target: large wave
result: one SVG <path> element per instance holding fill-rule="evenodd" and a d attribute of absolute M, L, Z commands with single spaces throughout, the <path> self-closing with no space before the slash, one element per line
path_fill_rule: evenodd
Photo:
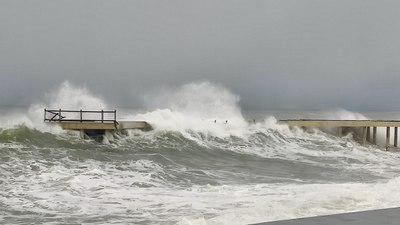
<path fill-rule="evenodd" d="M 26 111 L 10 111 L 0 118 L 0 159 L 4 160 L 0 168 L 0 185 L 11 192 L 0 191 L 0 197 L 7 210 L 6 215 L 15 215 L 28 209 L 35 215 L 46 213 L 61 217 L 67 213 L 76 215 L 69 222 L 80 223 L 89 217 L 96 218 L 100 215 L 110 216 L 109 222 L 136 223 L 142 221 L 153 221 L 150 223 L 207 224 L 243 224 L 290 218 L 395 206 L 400 199 L 396 191 L 399 185 L 398 168 L 400 157 L 397 152 L 385 152 L 372 145 L 362 146 L 354 140 L 351 133 L 342 139 L 335 136 L 332 132 L 315 129 L 305 130 L 277 124 L 277 119 L 269 114 L 255 120 L 246 117 L 239 107 L 239 97 L 222 86 L 207 82 L 189 83 L 177 88 L 146 96 L 149 103 L 146 113 L 131 113 L 127 110 L 123 119 L 148 121 L 155 129 L 147 132 L 133 130 L 108 144 L 87 140 L 81 140 L 71 132 L 66 132 L 55 126 L 49 126 L 43 123 L 43 108 L 84 109 L 106 109 L 107 105 L 102 99 L 96 97 L 86 88 L 64 82 L 40 102 L 34 104 Z M 343 110 L 335 110 L 319 114 L 326 119 L 367 119 L 364 115 Z"/>
<path fill-rule="evenodd" d="M 307 131 L 277 124 L 275 116 L 266 115 L 256 121 L 243 116 L 239 103 L 240 98 L 223 86 L 207 82 L 192 82 L 173 89 L 163 89 L 152 94 L 148 94 L 145 99 L 148 105 L 145 113 L 134 114 L 127 111 L 121 113 L 125 120 L 145 120 L 155 129 L 148 133 L 144 133 L 130 130 L 131 138 L 137 134 L 144 135 L 152 135 L 162 132 L 177 132 L 187 139 L 195 141 L 201 145 L 208 145 L 221 146 L 224 139 L 233 140 L 239 137 L 240 141 L 248 145 L 243 148 L 234 148 L 238 151 L 246 151 L 263 155 L 257 148 L 245 148 L 251 146 L 261 146 L 276 142 L 274 147 L 275 151 L 286 151 L 277 143 L 284 143 L 284 145 L 294 145 L 293 139 L 328 140 L 337 145 L 338 139 L 328 135 L 336 133 L 328 129 L 323 131 L 328 133 L 320 135 L 319 130 Z M 26 127 L 43 132 L 58 134 L 75 133 L 62 131 L 58 126 L 51 126 L 43 122 L 43 108 L 58 109 L 77 109 L 96 110 L 107 109 L 107 103 L 100 98 L 96 97 L 85 87 L 72 84 L 66 81 L 49 93 L 46 93 L 42 101 L 32 104 L 26 112 L 16 111 L 6 114 L 0 118 L 0 129 L 4 130 L 19 127 Z M 335 110 L 319 113 L 323 117 L 329 119 L 368 119 L 363 114 L 342 110 Z M 289 156 L 292 152 L 286 152 Z M 353 138 L 350 133 L 349 139 Z M 358 130 L 354 130 L 355 135 Z"/>
<path fill-rule="evenodd" d="M 16 111 L 14 110 L 5 114 L 0 119 L 0 128 L 10 128 L 21 125 L 34 129 L 40 130 L 44 132 L 61 133 L 61 129 L 57 126 L 52 126 L 46 125 L 43 121 L 43 111 L 45 108 L 50 109 L 62 109 L 77 110 L 81 109 L 92 110 L 98 110 L 107 108 L 105 101 L 100 98 L 94 96 L 86 87 L 82 86 L 74 85 L 67 81 L 65 81 L 51 91 L 44 94 L 44 99 L 30 105 L 27 110 L 23 109 Z"/>
<path fill-rule="evenodd" d="M 206 82 L 190 83 L 182 86 L 173 91 L 164 89 L 163 93 L 158 93 L 146 99 L 149 103 L 150 107 L 150 111 L 146 113 L 132 116 L 131 119 L 143 120 L 148 121 L 156 130 L 164 130 L 177 131 L 183 133 L 189 131 L 200 132 L 207 135 L 211 135 L 219 137 L 225 137 L 230 135 L 241 136 L 247 132 L 248 125 L 242 115 L 240 107 L 238 105 L 239 97 L 233 94 L 227 89 L 222 86 Z"/>
<path fill-rule="evenodd" d="M 354 140 L 351 132 L 341 140 L 328 132 L 323 132 L 319 130 L 304 130 L 277 124 L 276 119 L 270 115 L 265 115 L 263 119 L 249 122 L 244 117 L 239 106 L 240 98 L 229 91 L 225 87 L 207 82 L 200 82 L 186 84 L 173 90 L 165 90 L 156 94 L 147 96 L 148 112 L 139 114 L 126 114 L 124 119 L 131 120 L 145 120 L 153 126 L 154 130 L 149 132 L 135 131 L 130 131 L 128 136 L 120 136 L 111 143 L 121 147 L 128 143 L 130 148 L 134 149 L 161 147 L 171 145 L 178 149 L 180 145 L 187 147 L 182 151 L 203 148 L 256 156 L 266 158 L 273 158 L 289 160 L 299 160 L 310 163 L 321 163 L 316 158 L 330 162 L 352 167 L 359 165 L 353 162 L 369 163 L 393 165 L 397 159 L 383 158 L 375 154 L 381 150 L 373 146 L 361 146 Z M 57 126 L 46 125 L 43 121 L 43 108 L 84 109 L 106 109 L 107 105 L 102 99 L 95 97 L 87 88 L 64 82 L 57 88 L 47 94 L 45 100 L 31 106 L 26 114 L 20 113 L 9 115 L 14 120 L 6 120 L 0 121 L 0 142 L 6 143 L 15 142 L 41 146 L 46 138 L 57 144 L 59 139 L 72 142 L 79 142 L 78 133 L 63 131 Z M 323 117 L 331 119 L 367 119 L 364 115 L 343 110 L 320 113 Z M 114 137 L 104 136 L 105 141 Z"/>

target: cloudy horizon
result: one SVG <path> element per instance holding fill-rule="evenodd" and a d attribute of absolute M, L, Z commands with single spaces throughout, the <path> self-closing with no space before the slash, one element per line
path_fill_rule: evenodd
<path fill-rule="evenodd" d="M 129 1 L 125 0 L 109 1 L 98 0 L 78 1 L 70 0 L 52 1 L 48 0 L 26 1 L 1 0 L 0 8 L 0 106 L 27 106 L 42 99 L 44 95 L 65 81 L 87 88 L 118 107 L 143 107 L 142 96 L 162 87 L 174 88 L 190 82 L 208 81 L 226 87 L 241 98 L 240 105 L 245 110 L 267 110 L 282 109 L 305 110 L 341 108 L 357 111 L 393 111 L 400 110 L 398 85 L 400 70 L 399 58 L 400 54 L 400 1 L 335 0 L 241 1 L 222 0 L 218 1 Z"/>

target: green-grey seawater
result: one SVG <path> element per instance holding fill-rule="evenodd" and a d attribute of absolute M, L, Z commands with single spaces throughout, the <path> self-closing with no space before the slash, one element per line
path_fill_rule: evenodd
<path fill-rule="evenodd" d="M 328 133 L 316 130 L 302 131 L 275 124 L 273 119 L 268 119 L 249 125 L 243 135 L 214 136 L 212 132 L 184 131 L 158 129 L 148 132 L 130 131 L 129 135 L 115 136 L 106 142 L 80 139 L 75 132 L 54 132 L 50 129 L 41 130 L 22 124 L 0 128 L 0 223 L 7 224 L 243 224 L 282 219 L 393 206 L 398 206 L 400 195 L 398 191 L 400 184 L 399 172 L 400 154 L 396 151 L 386 152 L 373 145 L 363 146 L 359 145 L 352 134 L 340 139 Z"/>

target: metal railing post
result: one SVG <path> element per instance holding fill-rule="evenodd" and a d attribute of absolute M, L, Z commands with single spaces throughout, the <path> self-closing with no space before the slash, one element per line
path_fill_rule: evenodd
<path fill-rule="evenodd" d="M 106 123 L 114 121 L 116 122 L 117 120 L 117 110 L 86 110 L 86 111 L 82 109 L 78 110 L 67 110 L 57 109 L 51 110 L 45 108 L 43 112 L 43 118 L 46 123 L 46 121 L 53 122 L 77 122 L 84 123 L 89 122 Z M 93 118 L 84 118 L 84 113 L 89 113 L 100 114 L 100 118 L 97 117 Z M 67 116 L 62 115 L 63 112 L 67 114 L 65 115 Z M 73 116 L 69 115 L 69 113 L 73 113 Z M 51 118 L 49 117 L 48 119 L 48 114 L 50 114 Z M 113 114 L 113 116 L 109 116 L 109 114 Z M 70 116 L 69 118 L 65 117 Z"/>

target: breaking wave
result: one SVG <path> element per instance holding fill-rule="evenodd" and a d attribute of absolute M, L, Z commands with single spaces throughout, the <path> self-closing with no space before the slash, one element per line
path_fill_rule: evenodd
<path fill-rule="evenodd" d="M 362 146 L 354 139 L 355 133 L 350 133 L 341 140 L 327 131 L 290 128 L 276 123 L 277 119 L 267 113 L 261 115 L 255 121 L 241 112 L 239 98 L 224 87 L 206 82 L 186 84 L 174 90 L 147 97 L 150 104 L 146 113 L 133 114 L 126 110 L 124 120 L 147 120 L 155 129 L 147 132 L 134 130 L 106 144 L 90 140 L 81 140 L 75 132 L 62 131 L 58 128 L 45 126 L 42 120 L 43 108 L 96 109 L 107 106 L 101 99 L 95 98 L 87 89 L 64 83 L 42 103 L 35 104 L 26 111 L 11 111 L 4 114 L 0 121 L 0 222 L 16 224 L 37 223 L 51 224 L 55 222 L 97 224 L 111 223 L 122 224 L 244 224 L 292 218 L 397 206 L 400 199 L 398 192 L 400 181 L 398 177 L 400 158 L 398 151 L 387 152 L 373 145 Z M 341 110 L 319 114 L 325 118 L 338 119 L 362 119 L 367 118 L 361 114 Z"/>

